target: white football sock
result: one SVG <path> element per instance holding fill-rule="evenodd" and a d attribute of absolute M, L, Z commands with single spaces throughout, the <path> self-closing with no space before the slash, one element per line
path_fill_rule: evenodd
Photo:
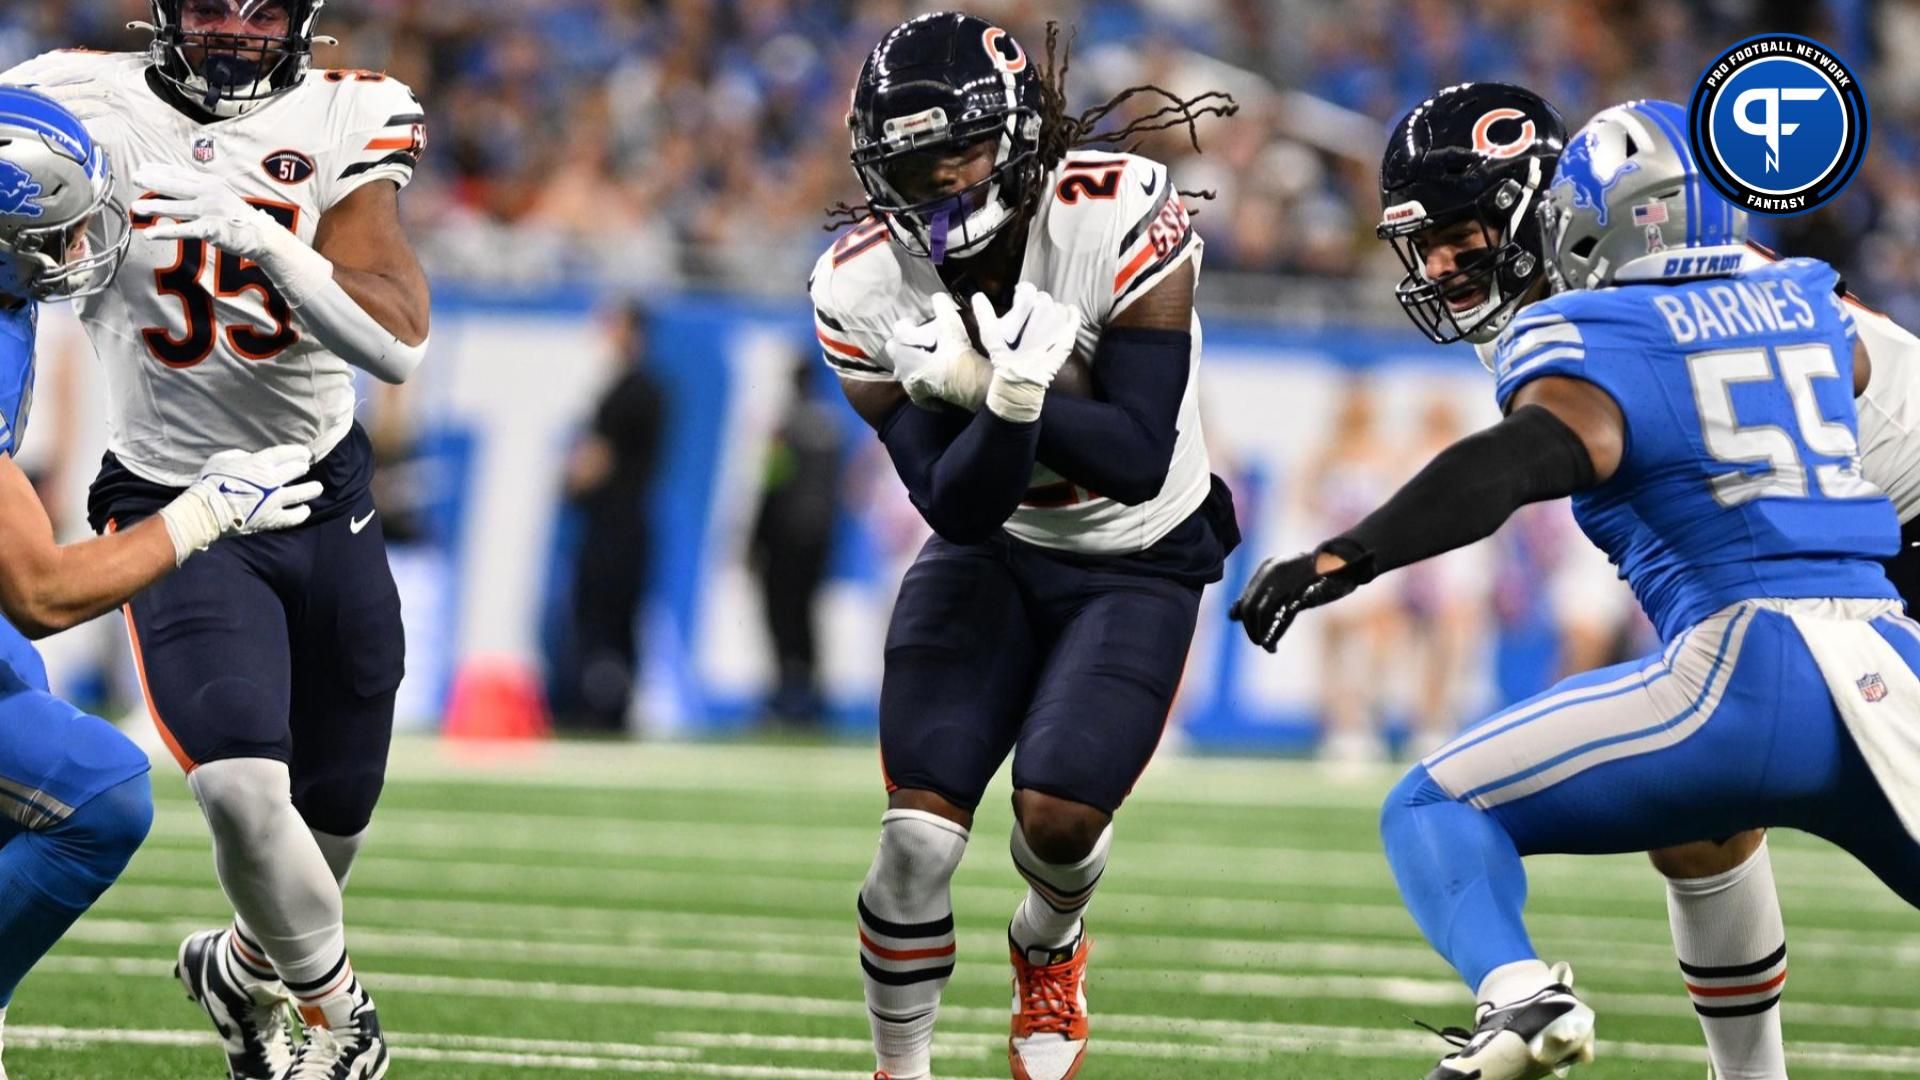
<path fill-rule="evenodd" d="M 1485 976 L 1476 991 L 1476 1002 L 1500 1008 L 1534 995 L 1554 983 L 1550 968 L 1545 962 L 1536 958 L 1507 963 L 1495 968 Z"/>
<path fill-rule="evenodd" d="M 1080 932 L 1081 918 L 1106 867 L 1113 832 L 1111 824 L 1104 828 L 1090 853 L 1079 862 L 1063 865 L 1044 862 L 1031 848 L 1018 821 L 1014 824 L 1009 845 L 1015 867 L 1030 887 L 1015 913 L 1010 929 L 1011 938 L 1025 949 L 1055 949 L 1072 942 Z"/>
<path fill-rule="evenodd" d="M 1711 1062 L 1718 1080 L 1784 1080 L 1787 1076 L 1779 1004 L 1787 974 L 1785 933 L 1767 847 L 1765 841 L 1745 863 L 1721 874 L 1694 879 L 1668 879 L 1667 890 L 1670 924 L 1680 968 L 1706 1037 Z"/>
<path fill-rule="evenodd" d="M 292 804 L 287 765 L 270 759 L 244 758 L 217 761 L 198 766 L 187 778 L 209 824 L 220 882 L 237 915 L 236 925 L 259 946 L 290 990 L 326 978 L 343 962 L 345 949 L 340 888 L 312 834 Z"/>
<path fill-rule="evenodd" d="M 952 821 L 924 811 L 899 809 L 884 813 L 878 852 L 857 901 L 861 964 L 878 1069 L 900 1080 L 916 1080 L 930 1075 L 932 1033 L 941 994 L 954 969 L 955 941 L 950 896 L 950 880 L 964 853 L 969 831 Z"/>

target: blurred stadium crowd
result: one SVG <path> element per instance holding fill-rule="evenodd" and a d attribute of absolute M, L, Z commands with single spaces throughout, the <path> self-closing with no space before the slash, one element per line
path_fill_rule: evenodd
<path fill-rule="evenodd" d="M 1558 102 L 1575 126 L 1599 106 L 1642 95 L 1685 99 L 1708 52 L 1756 30 L 1801 30 L 1826 40 L 1864 72 L 1873 110 L 1872 153 L 1853 194 L 1828 212 L 1793 220 L 1770 236 L 1788 250 L 1827 257 L 1849 272 L 1858 292 L 1912 324 L 1920 311 L 1920 1 L 1608 0 L 1067 0 L 1049 6 L 980 0 L 966 6 L 1007 25 L 1037 53 L 1049 16 L 1075 29 L 1071 86 L 1077 107 L 1098 103 L 1122 87 L 1154 81 L 1180 93 L 1227 89 L 1244 105 L 1238 119 L 1204 123 L 1205 156 L 1195 157 L 1179 133 L 1156 136 L 1147 151 L 1174 161 L 1182 186 L 1218 192 L 1204 207 L 1214 285 L 1210 302 L 1250 310 L 1394 313 L 1388 291 L 1400 268 L 1371 232 L 1378 210 L 1374 173 L 1387 125 L 1435 88 L 1466 79 L 1520 80 Z M 846 165 L 845 96 L 864 54 L 885 29 L 929 4 L 881 0 L 329 0 L 321 26 L 342 44 L 318 49 L 320 65 L 385 69 L 413 85 L 432 108 L 432 158 L 405 203 L 435 272 L 533 286 L 588 279 L 619 288 L 691 283 L 782 293 L 795 289 L 823 243 L 823 207 L 859 192 Z M 0 66 L 57 46 L 137 47 L 145 38 L 121 27 L 147 4 L 14 0 L 0 9 Z"/>

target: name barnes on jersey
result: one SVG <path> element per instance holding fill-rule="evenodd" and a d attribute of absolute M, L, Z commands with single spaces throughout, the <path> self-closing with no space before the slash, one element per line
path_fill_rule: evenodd
<path fill-rule="evenodd" d="M 352 368 L 295 324 L 291 308 L 274 283 L 257 266 L 196 241 L 150 241 L 138 236 L 156 220 L 135 216 L 136 237 L 116 285 L 80 304 L 80 313 L 106 370 L 110 393 L 109 446 L 124 465 L 147 481 L 175 487 L 191 482 L 200 461 L 217 449 L 299 441 L 322 460 L 351 428 L 355 399 Z M 75 111 L 116 161 L 132 167 L 157 162 L 215 175 L 311 246 L 322 215 L 357 189 L 381 179 L 405 188 L 424 148 L 426 115 L 406 84 L 373 71 L 312 70 L 295 88 L 237 117 L 190 116 L 162 91 L 145 53 L 105 53 L 71 50 L 43 54 L 0 75 L 0 82 L 35 86 Z M 126 204 L 150 193 L 129 189 Z"/>
<path fill-rule="evenodd" d="M 1045 195 L 1028 232 L 1018 279 L 1079 308 L 1085 317 L 1076 354 L 1091 358 L 1106 324 L 1190 258 L 1197 270 L 1203 246 L 1163 165 L 1133 154 L 1074 151 L 1042 181 Z M 1004 526 L 1011 536 L 1044 547 L 1087 554 L 1129 554 L 1150 547 L 1196 510 L 1210 494 L 1210 473 L 1198 408 L 1197 371 L 1202 345 L 1198 316 L 1191 321 L 1192 342 L 1173 458 L 1160 493 L 1137 505 L 1128 505 L 1074 485 L 1041 464 L 1035 466 L 1029 495 Z M 867 381 L 895 381 L 884 348 L 895 322 L 904 317 L 921 323 L 932 316 L 931 299 L 947 289 L 933 264 L 890 243 L 884 224 L 871 220 L 844 233 L 817 261 L 809 285 L 825 362 L 842 378 Z"/>

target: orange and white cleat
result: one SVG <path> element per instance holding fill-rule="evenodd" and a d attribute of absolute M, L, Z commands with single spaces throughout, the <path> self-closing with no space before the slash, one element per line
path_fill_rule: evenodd
<path fill-rule="evenodd" d="M 1023 949 L 1009 937 L 1011 961 L 1014 971 L 1009 1061 L 1013 1080 L 1070 1080 L 1078 1074 L 1087 1048 L 1089 1024 L 1084 982 L 1091 942 L 1084 930 L 1071 943 L 1056 949 Z"/>

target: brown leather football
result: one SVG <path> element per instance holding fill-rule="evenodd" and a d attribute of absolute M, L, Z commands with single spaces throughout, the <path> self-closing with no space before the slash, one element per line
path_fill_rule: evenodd
<path fill-rule="evenodd" d="M 1050 389 L 1070 396 L 1091 397 L 1093 392 L 1090 365 L 1076 352 L 1061 367 L 1051 384 Z"/>

